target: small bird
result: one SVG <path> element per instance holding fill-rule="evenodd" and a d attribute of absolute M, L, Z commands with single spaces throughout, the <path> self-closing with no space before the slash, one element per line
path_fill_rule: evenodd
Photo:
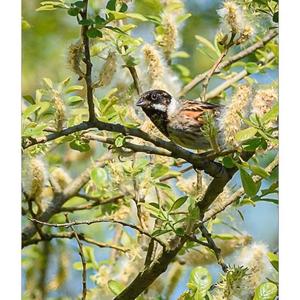
<path fill-rule="evenodd" d="M 173 142 L 186 148 L 193 149 L 198 149 L 205 150 L 211 147 L 207 138 L 203 134 L 201 129 L 205 122 L 204 115 L 207 112 L 212 112 L 215 116 L 220 107 L 218 105 L 189 100 L 185 100 L 179 101 L 172 97 L 170 94 L 163 90 L 151 90 L 142 94 L 136 105 L 141 107 L 146 114 L 158 129 Z"/>

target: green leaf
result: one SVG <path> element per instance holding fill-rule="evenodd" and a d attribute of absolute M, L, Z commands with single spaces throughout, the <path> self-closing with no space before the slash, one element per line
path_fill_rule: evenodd
<path fill-rule="evenodd" d="M 79 96 L 72 96 L 68 98 L 67 99 L 66 101 L 67 105 L 74 106 L 82 102 L 83 100 L 83 98 Z"/>
<path fill-rule="evenodd" d="M 195 37 L 198 41 L 201 44 L 212 51 L 216 56 L 219 56 L 219 53 L 218 52 L 212 43 L 208 40 L 202 36 L 198 35 L 195 36 Z"/>
<path fill-rule="evenodd" d="M 253 62 L 248 62 L 245 67 L 247 72 L 250 73 L 250 74 L 259 72 L 259 65 L 257 63 Z"/>
<path fill-rule="evenodd" d="M 43 80 L 48 87 L 52 89 L 53 89 L 53 84 L 51 80 L 52 79 L 47 78 L 43 78 Z"/>
<path fill-rule="evenodd" d="M 276 270 L 277 271 L 279 270 L 278 255 L 271 252 L 269 252 L 268 255 L 269 260 L 272 265 Z"/>
<path fill-rule="evenodd" d="M 114 143 L 117 148 L 119 148 L 123 146 L 126 138 L 125 136 L 119 136 L 115 139 Z"/>
<path fill-rule="evenodd" d="M 120 7 L 120 12 L 126 12 L 128 8 L 127 4 L 124 2 L 123 1 L 121 8 Z"/>
<path fill-rule="evenodd" d="M 183 205 L 186 201 L 188 198 L 188 196 L 184 196 L 179 198 L 172 204 L 172 205 L 170 209 L 170 211 L 176 210 L 177 209 Z"/>
<path fill-rule="evenodd" d="M 243 146 L 243 150 L 248 151 L 255 151 L 262 143 L 262 139 L 260 137 L 256 137 L 258 138 L 255 138 L 245 141 L 245 143 L 243 143 L 242 148 Z"/>
<path fill-rule="evenodd" d="M 278 23 L 279 21 L 279 12 L 278 11 L 274 13 L 273 18 L 273 22 Z"/>
<path fill-rule="evenodd" d="M 160 177 L 164 175 L 169 171 L 169 167 L 166 166 L 161 164 L 156 164 L 152 170 L 151 171 L 151 177 L 155 179 Z"/>
<path fill-rule="evenodd" d="M 101 32 L 102 31 L 100 31 L 96 28 L 92 27 L 94 28 L 90 28 L 87 32 L 87 36 L 90 38 L 94 38 L 99 37 L 101 38 L 103 36 Z"/>
<path fill-rule="evenodd" d="M 227 156 L 225 157 L 224 157 L 222 161 L 223 161 L 223 164 L 225 168 L 233 168 L 235 165 L 235 163 L 233 159 L 231 158 L 233 157 Z"/>
<path fill-rule="evenodd" d="M 116 10 L 116 0 L 109 0 L 106 6 L 107 9 L 114 11 Z"/>
<path fill-rule="evenodd" d="M 244 169 L 240 168 L 240 174 L 243 187 L 246 194 L 251 197 L 255 196 L 258 191 L 259 185 L 258 185 L 254 182 L 252 178 Z"/>
<path fill-rule="evenodd" d="M 255 293 L 253 300 L 273 300 L 276 298 L 277 292 L 277 287 L 274 283 L 268 282 L 262 284 L 256 288 Z"/>
<path fill-rule="evenodd" d="M 98 15 L 95 17 L 95 22 L 97 25 L 101 25 L 107 22 L 106 21 L 106 20 Z"/>
<path fill-rule="evenodd" d="M 39 104 L 34 104 L 26 108 L 22 114 L 24 119 L 27 119 L 31 114 L 35 112 L 41 108 L 41 105 Z"/>
<path fill-rule="evenodd" d="M 271 109 L 270 111 L 265 114 L 262 118 L 263 123 L 266 124 L 277 119 L 279 111 L 279 105 L 277 102 Z"/>
<path fill-rule="evenodd" d="M 105 186 L 108 178 L 107 173 L 104 168 L 94 168 L 91 172 L 91 178 L 93 182 L 94 182 L 97 187 L 101 187 Z"/>
<path fill-rule="evenodd" d="M 89 144 L 80 140 L 74 140 L 70 143 L 70 147 L 74 150 L 76 150 L 81 152 L 85 152 L 90 151 L 90 147 Z"/>
<path fill-rule="evenodd" d="M 242 141 L 252 138 L 257 133 L 257 129 L 253 127 L 249 127 L 249 128 L 244 129 L 238 132 L 235 137 L 237 141 Z"/>
<path fill-rule="evenodd" d="M 34 98 L 30 95 L 24 95 L 23 98 L 28 102 L 33 105 L 35 104 L 35 102 Z"/>
<path fill-rule="evenodd" d="M 79 23 L 80 25 L 89 26 L 95 23 L 94 22 L 94 21 L 90 19 L 82 19 L 84 20 L 80 20 Z"/>
<path fill-rule="evenodd" d="M 156 186 L 161 189 L 164 190 L 168 191 L 172 190 L 170 186 L 164 183 L 156 182 L 155 185 Z"/>
<path fill-rule="evenodd" d="M 77 16 L 79 14 L 80 10 L 78 7 L 70 7 L 67 12 L 69 12 L 67 13 L 71 16 Z"/>
<path fill-rule="evenodd" d="M 83 88 L 83 86 L 79 85 L 74 85 L 69 87 L 64 91 L 66 94 L 71 93 L 75 91 L 82 90 Z"/>
<path fill-rule="evenodd" d="M 33 127 L 29 127 L 25 129 L 22 135 L 24 137 L 38 137 L 43 136 L 45 135 L 43 130 L 48 126 L 44 124 L 43 124 Z"/>
<path fill-rule="evenodd" d="M 176 18 L 176 21 L 178 24 L 181 23 L 187 19 L 191 16 L 193 15 L 190 13 L 185 14 L 181 15 Z"/>
<path fill-rule="evenodd" d="M 109 280 L 108 282 L 108 286 L 111 292 L 115 295 L 116 295 L 120 294 L 125 287 L 122 283 L 115 280 Z"/>
<path fill-rule="evenodd" d="M 270 174 L 261 167 L 257 165 L 250 165 L 250 168 L 255 175 L 259 175 L 260 177 L 265 178 L 269 176 Z"/>
<path fill-rule="evenodd" d="M 142 14 L 136 13 L 126 13 L 126 16 L 130 18 L 135 19 L 142 21 L 148 21 L 148 19 L 144 16 Z"/>
<path fill-rule="evenodd" d="M 82 1 L 77 1 L 74 3 L 72 4 L 79 8 L 84 8 L 84 2 Z"/>
<path fill-rule="evenodd" d="M 197 294 L 198 299 L 204 300 L 210 287 L 212 283 L 212 278 L 210 274 L 206 268 L 200 266 L 193 269 L 190 275 L 190 277 L 188 285 L 189 288 L 196 293 L 197 292 L 198 296 Z"/>

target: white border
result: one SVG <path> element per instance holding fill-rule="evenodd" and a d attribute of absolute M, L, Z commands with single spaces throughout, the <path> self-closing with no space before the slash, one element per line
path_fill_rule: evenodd
<path fill-rule="evenodd" d="M 279 291 L 281 300 L 297 299 L 299 296 L 299 271 L 300 263 L 299 254 L 300 250 L 299 235 L 300 203 L 300 194 L 299 190 L 300 186 L 299 164 L 300 142 L 299 126 L 300 122 L 300 78 L 299 74 L 300 66 L 300 38 L 299 34 L 300 8 L 300 1 L 280 1 L 280 73 L 280 136 L 280 174 L 279 178 L 280 186 L 280 207 L 279 214 L 280 223 L 279 240 L 280 244 L 279 249 L 279 259 L 280 265 L 279 269 L 280 283 Z"/>
<path fill-rule="evenodd" d="M 1 131 L 0 158 L 0 171 L 1 195 L 0 200 L 1 204 L 0 223 L 1 232 L 0 261 L 1 269 L 0 273 L 1 299 L 21 299 L 21 254 L 20 250 L 21 240 L 21 222 L 20 211 L 21 171 L 20 122 L 20 113 L 21 69 L 21 1 L 12 0 L 1 3 L 2 14 L 0 20 L 0 35 L 1 39 L 0 56 L 0 99 L 1 103 L 0 124 Z"/>

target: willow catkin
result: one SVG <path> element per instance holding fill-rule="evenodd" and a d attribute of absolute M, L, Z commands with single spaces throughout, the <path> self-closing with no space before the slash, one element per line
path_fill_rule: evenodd
<path fill-rule="evenodd" d="M 152 83 L 157 81 L 161 81 L 163 78 L 164 71 L 164 67 L 161 61 L 161 58 L 158 51 L 151 45 L 150 44 L 146 44 L 143 48 L 144 57 L 148 67 L 148 74 Z"/>
<path fill-rule="evenodd" d="M 261 116 L 269 111 L 272 107 L 275 101 L 278 100 L 278 94 L 276 90 L 272 88 L 268 89 L 262 89 L 260 90 L 256 93 L 252 102 L 252 113 L 256 114 L 259 116 Z"/>
<path fill-rule="evenodd" d="M 224 141 L 227 147 L 234 147 L 238 145 L 235 137 L 238 131 L 241 130 L 242 124 L 242 120 L 239 115 L 245 116 L 246 115 L 252 92 L 251 87 L 247 85 L 243 85 L 238 87 L 236 91 L 232 97 L 231 101 L 226 107 L 223 112 L 219 121 Z"/>
<path fill-rule="evenodd" d="M 62 100 L 59 95 L 55 94 L 53 98 L 53 102 L 55 110 L 55 124 L 56 130 L 61 131 L 63 128 L 63 126 L 65 118 L 65 108 Z"/>
<path fill-rule="evenodd" d="M 171 55 L 175 49 L 176 47 L 177 38 L 178 34 L 176 24 L 174 20 L 171 15 L 167 14 L 164 14 L 162 18 L 162 25 L 164 29 L 164 34 L 163 32 L 161 44 L 164 53 L 167 60 L 169 60 Z"/>
<path fill-rule="evenodd" d="M 115 53 L 110 51 L 103 66 L 99 74 L 99 78 L 95 86 L 100 87 L 108 86 L 111 82 L 116 71 L 117 65 L 117 58 Z"/>
<path fill-rule="evenodd" d="M 270 276 L 272 271 L 272 267 L 270 263 L 267 255 L 268 253 L 268 249 L 266 245 L 262 243 L 253 243 L 253 244 L 244 248 L 241 253 L 238 259 L 238 264 L 244 266 L 248 268 L 248 275 L 242 279 L 241 284 L 237 288 L 234 294 L 241 297 L 241 299 L 252 299 L 252 297 L 256 288 Z"/>
<path fill-rule="evenodd" d="M 51 174 L 54 180 L 57 182 L 61 189 L 63 189 L 68 185 L 69 185 L 72 180 L 68 173 L 62 168 L 60 167 L 58 167 L 54 169 Z"/>
<path fill-rule="evenodd" d="M 77 43 L 72 44 L 69 46 L 67 58 L 68 64 L 75 74 L 76 74 L 80 77 L 83 77 L 84 75 L 80 67 L 81 62 L 83 54 L 83 46 L 81 42 L 77 42 Z"/>
<path fill-rule="evenodd" d="M 180 264 L 179 262 L 175 261 L 172 265 L 170 271 L 168 272 L 167 279 L 167 283 L 168 283 L 166 292 L 167 298 L 168 299 L 170 299 L 170 297 L 174 291 L 179 281 L 180 281 L 183 270 L 183 268 Z"/>
<path fill-rule="evenodd" d="M 29 198 L 36 199 L 39 197 L 42 192 L 46 179 L 46 169 L 44 163 L 41 159 L 37 158 L 29 158 L 31 159 L 26 159 L 24 163 L 23 170 L 26 170 L 26 174 L 23 174 L 23 187 L 25 192 L 28 196 Z"/>

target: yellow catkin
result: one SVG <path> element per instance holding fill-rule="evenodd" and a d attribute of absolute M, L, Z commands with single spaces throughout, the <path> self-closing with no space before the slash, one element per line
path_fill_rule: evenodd
<path fill-rule="evenodd" d="M 162 16 L 162 25 L 164 29 L 164 32 L 162 38 L 161 45 L 166 58 L 168 61 L 170 58 L 170 56 L 175 49 L 176 47 L 177 36 L 178 34 L 177 30 L 176 25 L 173 19 L 170 15 L 167 14 Z"/>
<path fill-rule="evenodd" d="M 246 25 L 241 32 L 240 36 L 236 42 L 236 44 L 240 44 L 245 42 L 249 40 L 254 34 L 254 28 L 252 26 L 248 25 Z"/>
<path fill-rule="evenodd" d="M 176 184 L 179 189 L 183 192 L 189 195 L 189 196 L 193 196 L 198 198 L 201 199 L 205 192 L 207 188 L 207 183 L 204 179 L 203 177 L 201 185 L 201 190 L 198 190 L 197 185 L 197 177 L 195 176 L 193 176 L 186 179 L 181 177 L 177 182 Z"/>
<path fill-rule="evenodd" d="M 103 66 L 101 70 L 99 75 L 99 79 L 96 84 L 97 87 L 102 87 L 106 86 L 110 84 L 116 71 L 117 66 L 116 55 L 114 52 L 109 52 L 108 57 L 107 55 L 106 61 Z"/>
<path fill-rule="evenodd" d="M 162 81 L 164 73 L 164 67 L 161 61 L 161 58 L 159 52 L 152 46 L 148 44 L 146 44 L 143 48 L 144 57 L 147 65 L 148 67 L 148 74 L 151 81 L 153 85 L 153 83 L 157 84 Z"/>
<path fill-rule="evenodd" d="M 222 257 L 226 257 L 232 254 L 237 250 L 247 245 L 251 242 L 252 238 L 250 236 L 244 235 L 246 236 L 240 235 L 242 236 L 236 236 L 236 237 L 229 240 L 227 240 L 215 239 L 216 245 L 221 249 Z M 187 253 L 184 257 L 185 260 L 188 265 L 194 266 L 211 264 L 216 262 L 216 258 L 214 254 L 210 249 L 201 246 L 199 250 L 200 251 L 191 251 Z"/>
<path fill-rule="evenodd" d="M 63 126 L 65 118 L 65 108 L 62 99 L 58 96 L 60 95 L 54 95 L 53 99 L 54 107 L 56 111 L 55 114 L 55 124 L 56 130 L 60 131 L 61 130 L 63 129 Z"/>
<path fill-rule="evenodd" d="M 82 43 L 80 42 L 76 42 L 78 43 L 71 44 L 69 47 L 68 51 L 68 55 L 67 60 L 70 67 L 73 71 L 76 74 L 80 77 L 83 77 L 84 75 L 82 71 L 81 72 L 80 64 L 82 59 L 83 47 Z"/>
<path fill-rule="evenodd" d="M 37 158 L 32 158 L 27 161 L 25 161 L 25 165 L 24 165 L 23 169 L 26 170 L 26 174 L 23 175 L 23 185 L 25 193 L 31 198 L 36 199 L 39 197 L 42 192 L 45 183 L 46 177 L 46 170 L 44 164 L 42 160 Z"/>
<path fill-rule="evenodd" d="M 221 131 L 224 137 L 225 144 L 229 147 L 234 147 L 238 145 L 238 143 L 235 138 L 236 134 L 240 130 L 242 125 L 242 121 L 239 115 L 245 116 L 247 109 L 248 103 L 250 99 L 251 95 L 251 89 L 248 85 L 243 85 L 238 87 L 235 93 L 232 98 L 231 103 L 229 103 L 224 112 L 220 121 Z"/>
<path fill-rule="evenodd" d="M 53 170 L 51 174 L 55 181 L 57 182 L 61 189 L 64 189 L 70 183 L 72 179 L 71 178 L 66 172 L 63 168 L 58 167 Z"/>
<path fill-rule="evenodd" d="M 260 90 L 256 93 L 252 102 L 252 113 L 259 115 L 257 116 L 261 116 L 266 113 L 270 110 L 274 103 L 274 102 L 278 100 L 278 94 L 276 90 L 272 88 L 268 89 L 262 89 Z"/>

